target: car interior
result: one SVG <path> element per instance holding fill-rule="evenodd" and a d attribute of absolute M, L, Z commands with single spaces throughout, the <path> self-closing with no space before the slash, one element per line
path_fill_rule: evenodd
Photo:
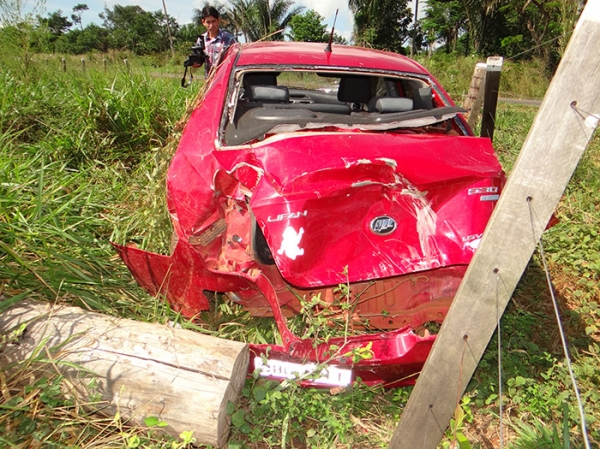
<path fill-rule="evenodd" d="M 391 122 L 424 116 L 431 117 L 436 105 L 432 88 L 422 79 L 415 77 L 385 76 L 381 74 L 358 74 L 334 72 L 300 72 L 250 71 L 242 72 L 233 94 L 235 107 L 229 109 L 224 135 L 226 146 L 237 145 L 261 139 L 272 130 L 283 132 L 303 128 L 322 128 L 329 124 L 350 126 L 354 124 L 362 126 Z"/>

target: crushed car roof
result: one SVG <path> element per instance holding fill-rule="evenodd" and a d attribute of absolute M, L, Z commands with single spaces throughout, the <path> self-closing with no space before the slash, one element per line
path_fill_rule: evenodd
<path fill-rule="evenodd" d="M 310 66 L 332 68 L 339 67 L 350 68 L 384 70 L 415 73 L 425 75 L 430 75 L 421 65 L 402 55 L 357 47 L 340 45 L 332 45 L 332 52 L 325 52 L 325 43 L 277 42 L 257 42 L 259 43 L 241 44 L 241 51 L 235 66 L 272 65 L 284 65 L 289 64 Z"/>

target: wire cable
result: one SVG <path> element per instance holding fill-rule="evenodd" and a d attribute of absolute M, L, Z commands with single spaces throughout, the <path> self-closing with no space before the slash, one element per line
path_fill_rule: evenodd
<path fill-rule="evenodd" d="M 571 362 L 566 339 L 561 319 L 557 301 L 548 267 L 546 261 L 544 249 L 541 237 L 537 243 L 540 251 L 540 255 L 553 305 L 565 358 L 572 384 L 576 397 L 581 420 L 581 428 L 584 440 L 585 448 L 589 449 L 591 448 L 587 433 L 587 429 L 584 409 L 576 379 Z M 534 230 L 534 212 L 532 206 L 532 197 L 527 198 L 529 209 L 532 228 Z"/>

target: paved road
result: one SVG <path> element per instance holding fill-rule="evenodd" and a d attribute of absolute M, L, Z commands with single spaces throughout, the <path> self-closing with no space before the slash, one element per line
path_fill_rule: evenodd
<path fill-rule="evenodd" d="M 517 98 L 498 98 L 499 103 L 500 102 L 516 104 L 528 105 L 533 106 L 538 106 L 538 108 L 541 104 L 541 100 L 515 99 Z"/>

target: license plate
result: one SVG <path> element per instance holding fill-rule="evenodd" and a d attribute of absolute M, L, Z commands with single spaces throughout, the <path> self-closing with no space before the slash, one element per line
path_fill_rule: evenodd
<path fill-rule="evenodd" d="M 330 386 L 347 386 L 351 384 L 352 380 L 352 370 L 329 365 L 324 366 L 313 363 L 302 364 L 271 359 L 266 360 L 261 357 L 255 357 L 254 362 L 255 369 L 258 369 L 261 377 L 268 377 L 284 379 L 305 379 L 311 383 Z M 311 377 L 314 373 L 319 373 L 317 378 Z"/>

